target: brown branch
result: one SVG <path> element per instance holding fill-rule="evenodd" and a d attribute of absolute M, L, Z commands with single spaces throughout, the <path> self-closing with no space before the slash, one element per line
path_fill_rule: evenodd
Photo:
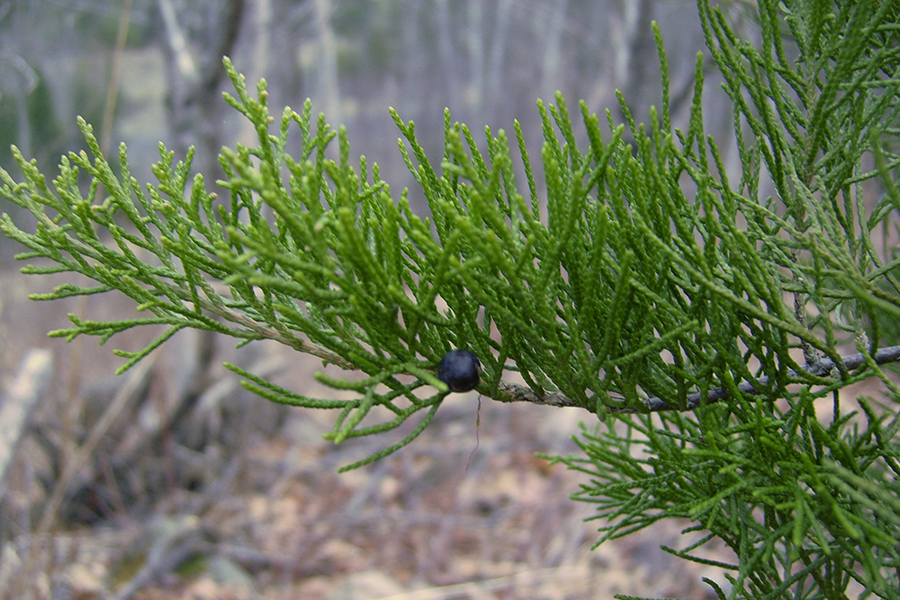
<path fill-rule="evenodd" d="M 526 386 L 502 381 L 498 381 L 497 392 L 490 397 L 495 400 L 501 402 L 528 402 L 538 404 L 561 407 L 575 407 L 580 406 L 564 395 L 558 392 L 547 392 L 542 396 L 538 394 Z"/>
<path fill-rule="evenodd" d="M 559 392 L 548 392 L 541 396 L 526 386 L 500 381 L 497 390 L 491 397 L 498 402 L 524 402 L 561 407 L 579 407 L 589 409 L 575 402 Z M 656 412 L 670 410 L 692 410 L 704 403 L 711 403 L 730 397 L 730 391 L 724 388 L 714 388 L 705 393 L 688 394 L 686 407 L 682 409 L 671 405 L 661 398 L 649 397 L 641 399 L 644 407 L 639 409 L 628 407 L 609 407 L 609 412 L 616 413 Z M 871 356 L 875 363 L 880 365 L 900 361 L 900 346 L 880 348 Z M 802 368 L 801 372 L 815 376 L 824 376 L 837 367 L 833 360 L 823 357 L 815 364 Z M 857 369 L 866 363 L 866 356 L 860 353 L 846 356 L 841 358 L 843 370 Z M 749 382 L 743 382 L 737 386 L 742 393 L 756 395 L 763 393 Z M 765 386 L 769 382 L 769 377 L 762 377 L 757 380 L 759 385 Z M 791 376 L 799 375 L 794 371 L 789 371 Z"/>

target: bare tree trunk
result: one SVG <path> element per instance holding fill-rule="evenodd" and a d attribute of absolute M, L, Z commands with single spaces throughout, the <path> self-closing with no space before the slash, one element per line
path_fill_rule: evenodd
<path fill-rule="evenodd" d="M 622 36 L 616 50 L 615 77 L 617 87 L 622 91 L 630 110 L 638 122 L 646 121 L 650 104 L 658 104 L 658 94 L 653 92 L 659 89 L 658 77 L 650 75 L 658 63 L 656 44 L 650 25 L 653 12 L 653 0 L 624 1 Z"/>
<path fill-rule="evenodd" d="M 437 42 L 442 75 L 441 83 L 447 106 L 452 107 L 455 111 L 459 108 L 460 97 L 458 91 L 459 86 L 457 68 L 458 60 L 455 55 L 451 36 L 450 19 L 448 0 L 435 0 L 436 7 L 437 35 Z"/>
<path fill-rule="evenodd" d="M 427 117 L 422 113 L 423 99 L 427 94 L 423 91 L 427 88 L 425 81 L 427 76 L 426 69 L 428 58 L 422 48 L 422 37 L 419 22 L 420 15 L 419 8 L 422 3 L 418 0 L 406 0 L 400 4 L 405 5 L 401 30 L 401 35 L 403 67 L 400 77 L 400 84 L 402 91 L 402 103 L 404 118 L 419 122 Z"/>
<path fill-rule="evenodd" d="M 511 10 L 513 6 L 513 0 L 500 0 L 497 10 L 495 30 L 492 39 L 487 71 L 487 102 L 489 106 L 499 107 L 505 82 L 504 58 L 508 40 L 508 35 L 511 24 Z"/>
<path fill-rule="evenodd" d="M 466 29 L 466 42 L 470 63 L 470 84 L 472 95 L 471 109 L 478 115 L 481 111 L 485 97 L 485 54 L 483 41 L 484 21 L 483 5 L 481 0 L 468 0 L 466 7 L 467 20 Z"/>
<path fill-rule="evenodd" d="M 541 67 L 541 82 L 539 90 L 539 94 L 551 99 L 555 92 L 554 83 L 559 81 L 562 70 L 561 57 L 561 50 L 562 40 L 568 6 L 568 0 L 558 0 L 552 4 L 548 2 L 545 6 L 546 13 L 539 12 L 536 30 L 538 32 L 545 31 L 543 59 Z"/>
<path fill-rule="evenodd" d="M 315 0 L 316 22 L 319 36 L 320 56 L 319 81 L 325 104 L 325 111 L 328 115 L 330 122 L 337 126 L 342 123 L 341 108 L 341 99 L 339 87 L 336 44 L 331 22 L 331 16 L 332 8 L 330 0 Z"/>
<path fill-rule="evenodd" d="M 167 108 L 175 153 L 183 156 L 189 146 L 197 146 L 196 170 L 203 173 L 210 182 L 222 176 L 217 157 L 222 144 L 222 137 L 220 113 L 222 105 L 219 88 L 225 74 L 221 58 L 232 53 L 239 29 L 245 4 L 244 0 L 228 0 L 206 4 L 209 11 L 205 33 L 197 56 L 189 48 L 185 31 L 172 0 L 159 0 L 158 6 L 165 33 L 163 48 L 166 61 L 168 90 Z"/>
<path fill-rule="evenodd" d="M 220 86 L 225 74 L 222 57 L 231 54 L 238 34 L 245 4 L 244 0 L 227 0 L 220 2 L 210 2 L 201 7 L 207 9 L 206 26 L 197 55 L 190 50 L 184 28 L 172 0 L 159 0 L 158 6 L 165 32 L 163 48 L 166 60 L 168 92 L 167 109 L 176 155 L 184 156 L 191 145 L 196 146 L 194 171 L 204 174 L 208 186 L 224 176 L 218 161 L 218 152 L 223 144 L 220 112 L 222 108 Z M 209 371 L 215 351 L 215 333 L 204 331 L 197 336 L 194 351 L 196 362 L 190 366 L 193 373 L 184 379 L 188 382 L 185 389 L 175 391 L 181 405 L 175 412 L 186 413 L 209 383 Z"/>

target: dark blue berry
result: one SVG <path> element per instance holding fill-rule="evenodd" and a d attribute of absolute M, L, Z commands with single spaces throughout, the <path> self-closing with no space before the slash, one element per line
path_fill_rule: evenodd
<path fill-rule="evenodd" d="M 437 377 L 446 384 L 454 392 L 466 392 L 475 388 L 479 381 L 481 364 L 475 354 L 466 350 L 452 350 L 444 355 L 437 367 Z"/>

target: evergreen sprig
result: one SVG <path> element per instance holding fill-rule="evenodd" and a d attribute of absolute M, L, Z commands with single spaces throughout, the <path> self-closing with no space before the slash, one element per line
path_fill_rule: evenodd
<path fill-rule="evenodd" d="M 728 586 L 709 581 L 719 598 L 846 598 L 852 583 L 863 597 L 900 598 L 897 437 L 899 389 L 880 365 L 896 359 L 896 348 L 874 350 L 882 343 L 883 325 L 897 316 L 897 252 L 873 241 L 874 234 L 889 236 L 893 227 L 888 218 L 899 205 L 895 194 L 900 40 L 897 34 L 898 2 L 761 2 L 753 16 L 762 38 L 758 44 L 747 41 L 723 9 L 701 0 L 700 13 L 709 48 L 725 80 L 725 89 L 734 102 L 735 125 L 742 168 L 739 186 L 731 189 L 721 177 L 721 202 L 736 205 L 740 221 L 707 220 L 708 230 L 728 232 L 703 241 L 703 254 L 710 244 L 735 248 L 728 261 L 732 277 L 753 281 L 756 273 L 770 273 L 772 285 L 794 298 L 793 307 L 763 300 L 767 311 L 816 335 L 819 343 L 783 327 L 804 351 L 804 371 L 819 377 L 839 369 L 837 376 L 797 387 L 783 387 L 792 376 L 772 382 L 763 359 L 767 346 L 754 346 L 749 336 L 740 340 L 763 365 L 756 373 L 690 397 L 694 412 L 628 415 L 585 430 L 578 441 L 584 455 L 558 459 L 591 478 L 574 497 L 597 505 L 603 539 L 618 538 L 670 517 L 689 519 L 697 539 L 684 549 L 663 548 L 676 556 L 725 569 Z M 859 411 L 852 410 L 840 393 L 845 386 L 874 374 L 886 388 L 885 400 L 858 398 Z M 820 344 L 834 348 L 850 336 L 861 352 L 836 363 Z M 689 150 L 702 134 L 690 131 L 681 138 L 698 174 L 703 175 L 703 149 Z M 732 551 L 729 559 L 711 560 L 704 548 L 715 539 Z M 710 139 L 707 147 L 722 174 L 718 153 Z M 831 415 L 823 420 L 821 403 L 827 402 Z M 699 185 L 697 203 L 708 193 Z M 873 202 L 872 197 L 879 188 L 886 190 Z M 865 167 L 874 155 L 876 168 Z"/>
<path fill-rule="evenodd" d="M 386 432 L 417 416 L 418 422 L 402 440 L 347 468 L 364 465 L 409 443 L 426 427 L 450 389 L 434 373 L 440 357 L 454 347 L 474 351 L 483 366 L 478 392 L 494 399 L 580 407 L 598 416 L 578 440 L 584 454 L 558 459 L 591 477 L 576 498 L 597 504 L 605 539 L 619 537 L 671 516 L 691 519 L 705 536 L 675 555 L 731 570 L 729 591 L 713 584 L 720 598 L 839 598 L 853 579 L 879 598 L 898 598 L 897 434 L 900 392 L 881 366 L 897 355 L 883 349 L 885 319 L 900 315 L 896 251 L 873 242 L 873 232 L 890 235 L 889 217 L 900 205 L 896 182 L 899 68 L 898 2 L 760 1 L 752 14 L 761 41 L 747 41 L 730 15 L 702 0 L 698 6 L 708 46 L 733 102 L 741 179 L 732 184 L 718 144 L 704 129 L 702 58 L 698 58 L 687 130 L 672 127 L 665 50 L 655 27 L 665 97 L 646 124 L 638 124 L 620 95 L 624 124 L 592 114 L 582 102 L 574 118 L 560 93 L 553 104 L 538 103 L 544 138 L 537 169 L 517 122 L 513 134 L 485 129 L 483 142 L 446 112 L 444 155 L 434 164 L 417 141 L 414 124 L 390 112 L 402 135 L 399 149 L 427 202 L 429 216 L 415 214 L 405 190 L 397 197 L 366 157 L 351 162 L 346 132 L 311 116 L 311 103 L 270 116 L 265 80 L 252 92 L 227 58 L 224 63 L 236 91 L 225 98 L 257 131 L 256 145 L 222 149 L 225 199 L 208 192 L 203 176 L 191 174 L 192 151 L 180 162 L 161 144 L 155 183 L 142 187 L 130 174 L 124 145 L 114 166 L 104 158 L 88 124 L 79 121 L 89 151 L 68 154 L 52 184 L 14 148 L 23 181 L 0 171 L 0 195 L 27 209 L 38 221 L 32 234 L 3 216 L 0 231 L 27 246 L 25 273 L 79 273 L 95 283 L 82 287 L 68 283 L 33 299 L 45 300 L 117 290 L 131 298 L 148 317 L 104 322 L 80 320 L 50 335 L 108 337 L 138 325 L 162 326 L 163 333 L 140 352 L 122 353 L 124 371 L 183 327 L 215 331 L 246 342 L 269 338 L 363 376 L 344 380 L 321 372 L 316 378 L 332 388 L 357 392 L 348 400 L 306 397 L 229 364 L 247 388 L 274 402 L 339 411 L 330 438 L 335 441 Z M 850 383 L 878 376 L 891 394 L 885 403 L 861 398 L 859 414 L 845 409 L 839 393 Z M 694 552 L 714 538 L 732 549 L 735 561 L 709 561 Z M 286 153 L 288 134 L 302 136 L 299 157 Z M 818 417 L 817 401 L 832 399 L 829 424 Z M 503 379 L 508 371 L 517 371 L 525 387 Z M 857 355 L 842 358 L 839 348 L 855 344 Z"/>

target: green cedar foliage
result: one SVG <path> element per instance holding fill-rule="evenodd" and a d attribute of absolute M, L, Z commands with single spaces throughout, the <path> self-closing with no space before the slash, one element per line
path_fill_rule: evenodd
<path fill-rule="evenodd" d="M 886 242 L 877 245 L 872 238 L 896 239 L 897 227 L 887 219 L 900 205 L 896 185 L 900 66 L 897 2 L 759 2 L 759 45 L 742 40 L 720 10 L 700 1 L 700 12 L 709 49 L 725 79 L 725 88 L 734 103 L 735 127 L 742 165 L 741 180 L 735 185 L 725 181 L 713 140 L 704 138 L 695 96 L 695 117 L 687 134 L 675 133 L 685 171 L 696 184 L 692 233 L 701 240 L 692 265 L 677 255 L 685 237 L 664 250 L 708 299 L 706 325 L 725 370 L 711 361 L 715 381 L 729 390 L 728 400 L 703 404 L 690 413 L 672 411 L 638 415 L 586 428 L 579 441 L 584 455 L 558 459 L 591 478 L 574 497 L 597 505 L 603 539 L 622 537 L 669 516 L 689 519 L 695 539 L 686 549 L 663 548 L 683 558 L 726 569 L 727 585 L 710 582 L 719 598 L 847 598 L 852 589 L 862 597 L 900 598 L 900 465 L 897 461 L 900 391 L 873 358 L 873 349 L 883 343 L 881 330 L 898 317 L 897 250 Z M 784 348 L 797 344 L 804 350 L 806 376 L 817 371 L 818 355 L 850 338 L 862 352 L 862 368 L 830 374 L 819 382 L 797 380 Z M 874 374 L 883 380 L 886 396 L 881 400 L 841 397 L 842 387 Z M 732 550 L 731 558 L 714 560 L 702 548 L 714 540 Z M 757 396 L 736 385 L 735 375 L 751 383 Z M 790 307 L 779 299 L 794 296 Z M 774 192 L 763 192 L 766 179 Z M 750 309 L 768 312 L 764 319 Z"/>
<path fill-rule="evenodd" d="M 427 425 L 449 390 L 433 372 L 442 355 L 454 347 L 472 350 L 483 364 L 479 393 L 500 401 L 523 400 L 577 406 L 597 415 L 577 440 L 584 453 L 558 459 L 590 478 L 575 498 L 597 504 L 605 539 L 619 537 L 671 516 L 690 519 L 700 541 L 674 554 L 705 563 L 696 551 L 714 538 L 728 545 L 735 558 L 714 563 L 729 570 L 727 585 L 710 583 L 721 598 L 841 598 L 853 580 L 871 597 L 900 598 L 900 510 L 896 437 L 900 392 L 874 355 L 900 311 L 896 249 L 872 239 L 894 235 L 888 220 L 900 205 L 896 181 L 899 71 L 898 2 L 760 1 L 752 16 L 761 40 L 750 44 L 720 8 L 700 0 L 699 9 L 708 47 L 732 100 L 741 178 L 729 181 L 719 148 L 704 131 L 702 57 L 698 57 L 690 122 L 685 132 L 671 126 L 665 53 L 657 30 L 665 99 L 647 124 L 637 125 L 620 97 L 626 123 L 591 115 L 583 102 L 573 116 L 559 94 L 553 104 L 538 103 L 545 141 L 539 159 L 529 156 L 517 123 L 513 135 L 485 130 L 485 142 L 445 113 L 445 149 L 439 165 L 427 159 L 412 124 L 391 113 L 403 136 L 399 149 L 428 202 L 429 217 L 414 214 L 404 190 L 397 198 L 365 157 L 352 162 L 346 134 L 311 116 L 311 104 L 270 117 L 264 80 L 253 95 L 227 58 L 225 64 L 236 91 L 224 99 L 254 125 L 259 145 L 221 150 L 225 198 L 215 198 L 200 174 L 191 176 L 191 152 L 180 162 L 161 144 L 155 183 L 142 186 L 131 176 L 124 145 L 115 168 L 102 155 L 89 125 L 80 121 L 89 151 L 68 154 L 52 183 L 14 149 L 23 180 L 0 171 L 0 193 L 37 218 L 35 232 L 25 232 L 4 214 L 0 229 L 28 247 L 26 273 L 78 272 L 96 283 L 88 287 L 63 285 L 35 300 L 118 291 L 132 298 L 148 317 L 106 323 L 80 320 L 51 336 L 109 336 L 138 325 L 161 325 L 162 335 L 140 352 L 122 353 L 124 371 L 183 327 L 211 330 L 242 340 L 272 339 L 364 376 L 346 380 L 319 373 L 322 383 L 357 394 L 345 400 L 309 398 L 230 365 L 247 388 L 275 402 L 339 411 L 330 437 L 337 441 L 389 431 L 414 417 L 410 434 L 350 468 L 371 462 L 411 442 Z M 885 382 L 885 400 L 859 399 L 857 413 L 845 408 L 840 389 L 873 375 Z M 847 367 L 837 349 L 848 344 L 862 354 L 857 367 Z M 302 153 L 294 158 L 285 152 L 288 134 L 302 136 Z M 507 371 L 517 371 L 528 388 L 504 383 Z M 534 160 L 540 161 L 545 181 L 536 182 Z M 833 414 L 819 419 L 822 400 Z"/>

